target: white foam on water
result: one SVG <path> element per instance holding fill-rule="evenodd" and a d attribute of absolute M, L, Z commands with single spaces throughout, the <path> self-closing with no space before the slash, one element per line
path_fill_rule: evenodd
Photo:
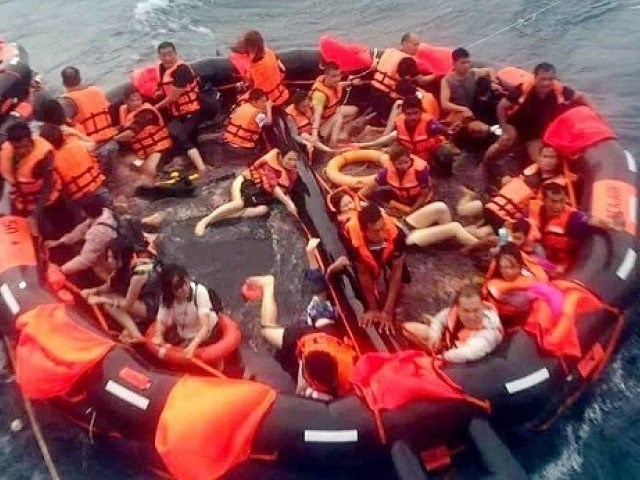
<path fill-rule="evenodd" d="M 136 4 L 134 10 L 134 14 L 135 18 L 141 21 L 144 21 L 148 19 L 149 15 L 159 9 L 168 7 L 170 3 L 170 0 L 144 0 Z"/>

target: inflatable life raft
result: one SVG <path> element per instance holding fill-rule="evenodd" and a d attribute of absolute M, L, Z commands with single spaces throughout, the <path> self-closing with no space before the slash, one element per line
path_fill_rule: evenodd
<path fill-rule="evenodd" d="M 211 477 L 241 467 L 254 454 L 269 455 L 280 463 L 311 467 L 318 465 L 371 465 L 404 444 L 414 453 L 442 452 L 464 440 L 478 419 L 488 419 L 497 429 L 526 424 L 544 427 L 600 373 L 620 339 L 625 320 L 617 312 L 628 308 L 638 295 L 637 165 L 631 154 L 622 149 L 611 131 L 601 122 L 576 122 L 570 111 L 549 128 L 547 140 L 559 148 L 581 152 L 586 170 L 587 186 L 580 203 L 585 211 L 614 218 L 624 217 L 626 231 L 594 235 L 580 245 L 577 265 L 566 277 L 608 307 L 575 311 L 574 337 L 580 356 L 567 358 L 542 348 L 535 336 L 520 329 L 509 332 L 497 350 L 484 359 L 465 365 L 446 365 L 440 370 L 457 388 L 458 396 L 447 399 L 414 398 L 394 408 L 373 409 L 360 397 L 352 394 L 326 404 L 271 390 L 259 383 L 269 378 L 256 378 L 257 382 L 193 378 L 151 368 L 133 352 L 117 344 L 103 344 L 101 334 L 87 314 L 73 307 L 65 307 L 68 323 L 98 344 L 98 359 L 74 369 L 77 374 L 64 389 L 55 389 L 46 396 L 34 391 L 32 398 L 48 398 L 82 425 L 150 446 L 161 466 L 177 478 L 198 478 L 191 466 L 195 465 Z M 50 347 L 54 342 L 39 345 L 24 330 L 39 308 L 56 306 L 60 303 L 48 288 L 39 285 L 36 265 L 27 254 L 5 255 L 0 270 L 0 327 L 5 333 L 18 336 L 18 354 L 22 344 Z M 293 193 L 303 225 L 309 234 L 322 238 L 321 258 L 326 265 L 345 253 L 337 222 L 328 212 L 317 174 L 304 162 L 300 162 L 300 182 Z M 376 350 L 393 352 L 409 346 L 404 338 L 379 333 L 374 328 L 360 329 L 356 319 L 362 311 L 357 284 L 351 275 L 333 281 L 329 289 L 340 311 L 342 324 L 360 353 Z M 281 53 L 292 82 L 312 82 L 318 73 L 321 51 L 301 50 Z M 205 81 L 224 90 L 239 78 L 227 58 L 216 58 L 194 63 L 194 67 Z M 28 236 L 15 218 L 4 218 L 0 222 L 3 250 L 33 252 Z M 171 429 L 197 434 L 197 441 L 188 437 L 193 456 L 174 454 L 185 439 Z M 189 411 L 179 410 L 180 400 L 197 398 L 207 399 Z M 217 422 L 223 415 L 238 423 L 232 434 Z M 230 408 L 243 399 L 245 395 L 255 414 Z M 282 145 L 294 145 L 281 124 L 276 126 Z M 18 367 L 30 365 L 31 357 L 18 355 Z M 222 443 L 239 449 L 220 452 Z M 193 416 L 198 416 L 198 429 L 192 426 Z M 115 101 L 121 89 L 110 92 Z M 70 366 L 82 359 L 71 357 Z"/>

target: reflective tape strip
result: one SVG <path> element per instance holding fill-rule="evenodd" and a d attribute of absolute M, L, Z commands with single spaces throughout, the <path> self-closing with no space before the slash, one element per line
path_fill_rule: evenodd
<path fill-rule="evenodd" d="M 109 379 L 105 387 L 106 391 L 128 403 L 142 410 L 147 410 L 150 400 L 147 398 Z"/>
<path fill-rule="evenodd" d="M 547 368 L 542 368 L 526 376 L 516 380 L 506 383 L 505 382 L 505 387 L 509 394 L 513 394 L 530 388 L 543 382 L 550 378 L 549 372 Z"/>
<path fill-rule="evenodd" d="M 628 169 L 632 172 L 637 173 L 637 165 L 635 160 L 631 153 L 626 150 L 624 151 L 628 167 Z"/>
<path fill-rule="evenodd" d="M 352 443 L 358 441 L 358 430 L 304 430 L 304 441 L 308 443 Z"/>
<path fill-rule="evenodd" d="M 635 196 L 630 196 L 629 199 L 629 221 L 631 221 L 634 225 L 637 224 L 637 197 Z"/>
<path fill-rule="evenodd" d="M 632 271 L 636 263 L 638 255 L 632 248 L 628 248 L 625 256 L 622 262 L 616 271 L 616 275 L 622 280 L 626 280 Z"/>
<path fill-rule="evenodd" d="M 5 303 L 9 309 L 12 315 L 16 315 L 21 309 L 21 308 L 17 300 L 13 294 L 9 286 L 5 282 L 0 288 L 0 293 Z"/>

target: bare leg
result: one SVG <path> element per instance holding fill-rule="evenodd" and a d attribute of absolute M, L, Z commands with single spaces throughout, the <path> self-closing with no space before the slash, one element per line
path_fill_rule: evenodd
<path fill-rule="evenodd" d="M 246 280 L 246 284 L 252 284 L 261 287 L 262 291 L 261 314 L 261 332 L 266 341 L 278 349 L 282 348 L 284 328 L 280 326 L 277 320 L 278 314 L 277 303 L 275 297 L 275 281 L 274 277 L 270 275 L 251 277 Z"/>
<path fill-rule="evenodd" d="M 233 201 L 240 200 L 241 198 L 241 191 L 242 183 L 244 182 L 244 178 L 241 174 L 234 179 L 234 180 L 231 185 L 230 190 L 230 194 L 232 202 Z"/>
<path fill-rule="evenodd" d="M 456 210 L 459 216 L 468 217 L 474 217 L 482 215 L 484 207 L 481 201 L 476 199 L 472 199 L 466 196 L 461 198 L 456 206 Z"/>
<path fill-rule="evenodd" d="M 233 200 L 218 207 L 210 214 L 199 221 L 194 230 L 196 236 L 203 236 L 208 225 L 212 224 L 224 219 L 237 217 L 242 215 L 244 207 L 244 203 L 242 199 L 238 200 Z"/>
<path fill-rule="evenodd" d="M 451 222 L 443 225 L 436 225 L 411 231 L 406 240 L 408 245 L 416 245 L 422 247 L 426 247 L 447 240 L 454 239 L 464 246 L 468 246 L 473 245 L 479 241 L 468 232 L 457 222 Z"/>
<path fill-rule="evenodd" d="M 483 122 L 477 120 L 473 120 L 466 125 L 466 129 L 470 135 L 476 138 L 482 138 L 486 137 L 489 132 L 489 126 Z"/>
<path fill-rule="evenodd" d="M 536 163 L 537 165 L 539 151 L 543 144 L 541 139 L 536 139 L 529 141 L 525 144 L 528 156 L 532 163 Z"/>
<path fill-rule="evenodd" d="M 395 120 L 399 114 L 402 103 L 402 100 L 397 100 L 392 107 L 391 111 L 388 118 L 386 126 L 382 135 L 386 135 L 390 133 L 394 130 L 395 126 L 394 127 Z"/>
<path fill-rule="evenodd" d="M 435 224 L 440 225 L 450 223 L 452 220 L 451 212 L 445 203 L 440 201 L 435 201 L 417 210 L 406 217 L 405 218 L 405 222 L 417 229 L 428 227 Z"/>
<path fill-rule="evenodd" d="M 504 153 L 511 149 L 515 143 L 517 138 L 517 133 L 514 127 L 510 125 L 505 125 L 503 132 L 499 139 L 490 146 L 485 153 L 483 160 L 485 167 L 499 155 Z"/>
<path fill-rule="evenodd" d="M 305 249 L 307 258 L 308 266 L 311 269 L 316 269 L 320 268 L 318 261 L 317 252 L 317 248 L 320 242 L 320 238 L 310 238 Z"/>
<path fill-rule="evenodd" d="M 142 302 L 138 300 L 134 304 L 131 312 L 130 313 L 120 308 L 105 305 L 105 311 L 120 324 L 133 340 L 142 340 L 144 337 L 133 320 L 132 316 L 141 318 L 145 318 L 147 314 L 146 305 Z M 115 297 L 119 299 L 123 297 Z"/>
<path fill-rule="evenodd" d="M 205 165 L 201 155 L 198 149 L 195 147 L 187 151 L 187 155 L 192 162 L 196 167 L 199 173 L 205 173 Z"/>
<path fill-rule="evenodd" d="M 161 159 L 161 153 L 156 152 L 152 154 L 145 160 L 143 165 L 141 169 L 141 172 L 150 177 L 154 179 L 156 175 L 158 165 Z"/>
<path fill-rule="evenodd" d="M 334 115 L 333 121 L 328 140 L 328 146 L 333 149 L 337 143 L 344 124 L 344 118 L 339 112 Z"/>

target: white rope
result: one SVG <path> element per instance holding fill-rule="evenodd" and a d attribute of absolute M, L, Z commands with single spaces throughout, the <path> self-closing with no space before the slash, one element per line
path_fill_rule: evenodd
<path fill-rule="evenodd" d="M 527 22 L 534 19 L 538 15 L 543 12 L 563 2 L 561 0 L 557 0 L 526 17 L 521 18 L 507 26 L 500 29 L 472 43 L 467 45 L 466 48 L 470 48 L 484 42 L 489 39 L 494 37 L 517 26 L 522 26 Z"/>

